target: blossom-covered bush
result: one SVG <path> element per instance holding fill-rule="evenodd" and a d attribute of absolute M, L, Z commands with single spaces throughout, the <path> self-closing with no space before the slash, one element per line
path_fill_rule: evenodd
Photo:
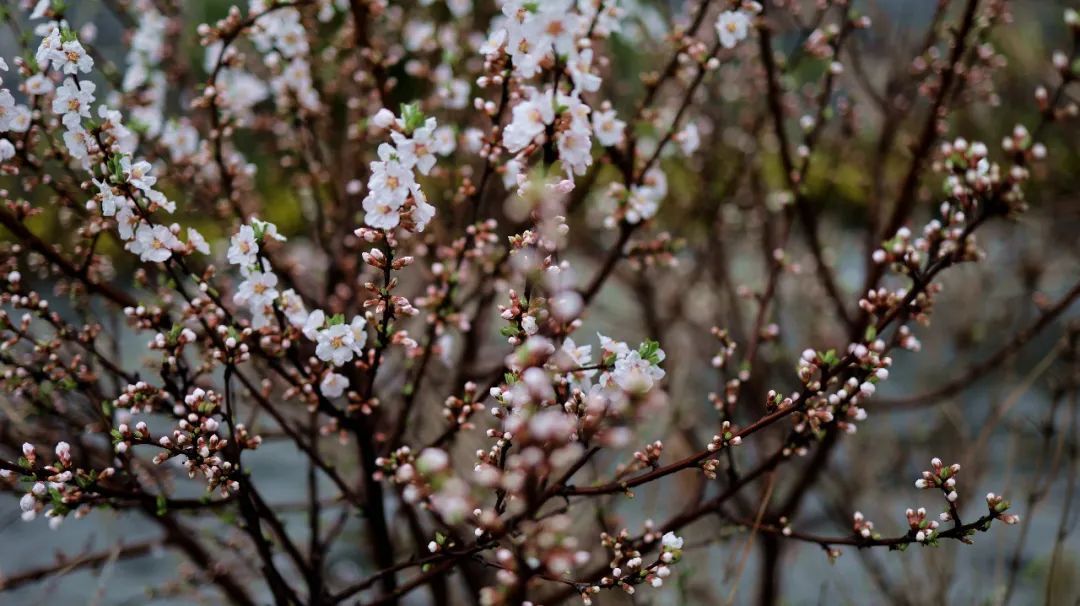
<path fill-rule="evenodd" d="M 887 445 L 855 432 L 878 421 L 888 434 L 890 409 L 919 408 L 927 432 L 937 405 L 979 384 L 1064 315 L 1080 291 L 1050 286 L 1003 348 L 963 348 L 937 320 L 970 326 L 965 300 L 943 294 L 950 275 L 986 271 L 991 291 L 1017 270 L 1034 296 L 1043 268 L 1076 262 L 1053 248 L 1030 270 L 992 244 L 1048 215 L 1045 190 L 1075 200 L 1077 190 L 1050 149 L 1074 158 L 1080 19 L 1072 9 L 1054 24 L 1064 50 L 1035 61 L 1041 70 L 1015 103 L 1007 43 L 1026 4 L 992 0 L 938 0 L 925 24 L 906 23 L 907 39 L 883 50 L 875 4 L 843 0 L 698 0 L 667 7 L 640 0 L 253 0 L 200 23 L 217 5 L 168 0 L 24 1 L 0 4 L 7 46 L 0 46 L 0 244 L 0 487 L 16 496 L 23 520 L 62 532 L 110 514 L 147 520 L 160 534 L 146 543 L 124 543 L 0 580 L 7 589 L 169 546 L 191 563 L 163 593 L 238 604 L 495 604 L 615 603 L 640 591 L 687 604 L 751 599 L 740 579 L 752 575 L 762 604 L 781 600 L 780 553 L 801 542 L 822 547 L 828 557 L 981 542 L 981 532 L 1022 524 L 1005 598 L 1013 593 L 1029 514 L 995 493 L 977 497 L 989 432 L 958 450 L 942 432 L 928 442 L 961 462 L 904 472 L 924 459 L 917 433 Z M 1044 359 L 1064 376 L 1037 443 L 1049 459 L 1030 473 L 1029 511 L 1066 478 L 1066 520 L 1076 480 L 1076 437 L 1058 437 L 1076 418 L 1075 330 Z M 903 511 L 856 491 L 862 461 L 848 443 L 861 444 L 889 471 L 890 493 L 917 505 Z M 910 358 L 957 359 L 943 387 L 928 391 Z M 727 571 L 703 566 L 694 553 L 720 548 Z M 1000 424 L 1020 394 L 991 409 L 986 431 Z M 885 598 L 898 595 L 872 558 L 867 564 Z M 266 487 L 299 468 L 283 499 Z M 834 502 L 817 516 L 803 515 L 812 500 Z M 754 549 L 762 564 L 745 569 Z"/>

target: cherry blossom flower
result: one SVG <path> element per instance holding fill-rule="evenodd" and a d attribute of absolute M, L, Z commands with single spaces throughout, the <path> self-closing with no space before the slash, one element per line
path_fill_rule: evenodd
<path fill-rule="evenodd" d="M 513 110 L 511 123 L 505 129 L 503 135 L 503 143 L 507 150 L 513 153 L 520 151 L 543 133 L 547 125 L 552 123 L 555 117 L 553 92 L 549 90 L 541 94 L 533 88 L 526 89 L 528 99 L 516 105 Z"/>
<path fill-rule="evenodd" d="M 234 296 L 234 302 L 241 305 L 248 305 L 252 307 L 259 307 L 269 304 L 279 297 L 277 288 L 278 278 L 273 272 L 252 271 L 240 285 L 237 292 Z"/>
<path fill-rule="evenodd" d="M 187 230 L 188 243 L 192 246 L 194 250 L 203 254 L 206 255 L 210 254 L 210 245 L 200 232 L 190 227 Z"/>
<path fill-rule="evenodd" d="M 62 121 L 70 130 L 78 127 L 82 119 L 91 117 L 90 108 L 95 99 L 93 94 L 96 88 L 95 83 L 88 81 L 77 83 L 73 78 L 67 78 L 62 86 L 57 89 L 52 108 L 55 113 L 63 116 Z"/>
<path fill-rule="evenodd" d="M 333 324 L 317 333 L 317 343 L 316 354 L 321 360 L 333 363 L 336 366 L 341 366 L 353 358 L 354 352 L 354 332 L 352 327 L 343 323 Z"/>
<path fill-rule="evenodd" d="M 340 397 L 349 386 L 347 378 L 340 374 L 331 371 L 326 373 L 323 377 L 319 385 L 320 391 L 326 398 L 335 398 Z"/>
<path fill-rule="evenodd" d="M 610 108 L 603 111 L 595 111 L 592 115 L 592 128 L 598 142 L 605 147 L 611 147 L 619 145 L 623 142 L 625 134 L 626 123 L 618 118 L 615 110 Z"/>
<path fill-rule="evenodd" d="M 77 40 L 71 40 L 62 43 L 60 50 L 52 54 L 51 59 L 53 64 L 53 68 L 66 74 L 75 74 L 79 72 L 88 73 L 92 70 L 94 64 L 93 60 Z"/>
<path fill-rule="evenodd" d="M 656 382 L 665 376 L 665 372 L 652 362 L 643 358 L 639 352 L 631 351 L 630 353 L 617 359 L 611 376 L 615 383 L 621 388 L 630 393 L 644 393 L 650 390 Z M 663 352 L 660 350 L 660 360 L 663 360 Z"/>
<path fill-rule="evenodd" d="M 352 334 L 352 341 L 351 346 L 354 352 L 359 356 L 363 355 L 364 351 L 364 347 L 367 341 L 367 335 L 366 328 L 367 322 L 363 316 L 357 314 L 348 326 Z"/>
<path fill-rule="evenodd" d="M 151 226 L 142 222 L 135 231 L 133 240 L 127 245 L 131 252 L 137 255 L 144 261 L 161 263 L 167 261 L 172 255 L 172 250 L 180 248 L 181 244 L 174 234 L 167 227 L 159 225 Z"/>
<path fill-rule="evenodd" d="M 282 311 L 291 325 L 296 327 L 303 328 L 307 322 L 308 318 L 308 313 L 302 299 L 294 290 L 290 288 L 281 293 L 281 299 L 280 303 Z"/>
<path fill-rule="evenodd" d="M 722 47 L 730 49 L 733 48 L 741 41 L 747 37 L 751 23 L 751 18 L 747 13 L 741 10 L 725 11 L 719 15 L 715 25 Z"/>
<path fill-rule="evenodd" d="M 233 265 L 250 266 L 256 263 L 259 250 L 259 246 L 255 238 L 254 229 L 249 225 L 242 225 L 239 230 L 232 238 L 227 254 L 228 261 Z"/>
<path fill-rule="evenodd" d="M 129 183 L 134 186 L 143 191 L 149 193 L 151 189 L 158 179 L 154 176 L 150 175 L 152 168 L 151 164 L 145 160 L 141 160 L 133 162 L 129 156 L 124 156 L 121 160 L 121 168 Z"/>

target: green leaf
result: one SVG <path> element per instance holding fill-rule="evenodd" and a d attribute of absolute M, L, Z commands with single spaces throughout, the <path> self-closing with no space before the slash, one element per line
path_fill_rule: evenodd
<path fill-rule="evenodd" d="M 175 345 L 183 329 L 182 325 L 176 324 L 171 327 L 171 328 L 167 336 L 167 342 L 171 345 Z"/>
<path fill-rule="evenodd" d="M 420 109 L 417 103 L 403 104 L 400 107 L 400 112 L 406 134 L 410 134 L 417 129 L 423 126 L 427 118 Z"/>
<path fill-rule="evenodd" d="M 647 340 L 639 346 L 638 352 L 641 357 L 654 365 L 658 365 L 661 361 L 660 356 L 660 346 L 658 342 L 651 340 Z"/>
<path fill-rule="evenodd" d="M 113 182 L 118 184 L 126 182 L 122 166 L 122 158 L 124 157 L 121 153 L 109 156 L 106 162 L 110 177 Z"/>
<path fill-rule="evenodd" d="M 825 352 L 818 352 L 818 355 L 822 362 L 826 367 L 831 367 L 836 365 L 840 361 L 838 357 L 835 349 L 831 349 Z"/>

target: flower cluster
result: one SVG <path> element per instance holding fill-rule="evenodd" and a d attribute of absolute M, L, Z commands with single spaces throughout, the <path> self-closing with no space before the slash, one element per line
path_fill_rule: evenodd
<path fill-rule="evenodd" d="M 935 457 L 931 462 L 931 470 L 922 471 L 922 477 L 915 481 L 915 486 L 920 489 L 929 489 L 938 488 L 946 495 L 946 499 L 951 503 L 957 501 L 958 495 L 955 489 L 956 485 L 956 476 L 960 470 L 960 464 L 955 464 L 945 467 L 940 459 Z"/>
<path fill-rule="evenodd" d="M 436 164 L 436 154 L 445 155 L 453 150 L 446 137 L 439 134 L 435 118 L 425 118 L 416 105 L 402 105 L 401 116 L 396 118 L 389 110 L 381 110 L 372 120 L 380 128 L 389 129 L 394 144 L 384 143 L 378 147 L 379 160 L 370 164 L 371 175 L 367 184 L 368 192 L 363 201 L 365 225 L 382 230 L 393 230 L 404 219 L 406 227 L 412 231 L 422 232 L 435 215 L 436 209 L 427 200 L 416 179 L 416 172 L 427 176 Z"/>

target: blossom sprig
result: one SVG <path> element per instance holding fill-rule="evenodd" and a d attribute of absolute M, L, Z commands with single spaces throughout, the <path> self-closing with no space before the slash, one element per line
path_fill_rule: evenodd
<path fill-rule="evenodd" d="M 874 532 L 874 524 L 869 520 L 860 512 L 856 511 L 853 515 L 853 529 L 856 534 L 864 539 L 880 538 L 880 535 Z"/>
<path fill-rule="evenodd" d="M 146 445 L 156 447 L 160 451 L 153 457 L 153 464 L 160 465 L 175 457 L 183 456 L 182 466 L 190 479 L 198 475 L 205 477 L 207 492 L 218 490 L 223 498 L 238 493 L 239 483 L 235 476 L 236 468 L 226 452 L 231 439 L 220 435 L 223 402 L 221 394 L 197 388 L 184 397 L 183 401 L 174 405 L 172 412 L 177 418 L 175 427 L 166 434 L 154 438 L 145 422 L 140 421 L 132 427 L 127 423 L 120 423 L 111 433 L 114 448 L 117 453 L 126 454 L 133 446 Z M 235 424 L 235 434 L 232 438 L 243 450 L 256 450 L 263 443 L 260 436 L 251 434 L 243 424 Z"/>
<path fill-rule="evenodd" d="M 684 539 L 671 532 L 665 533 L 660 538 L 660 554 L 653 563 L 645 563 L 642 552 L 634 547 L 627 530 L 623 529 L 619 534 L 613 536 L 606 533 L 601 535 L 602 545 L 612 552 L 613 558 L 609 564 L 610 574 L 601 578 L 590 593 L 597 593 L 600 588 L 618 588 L 630 595 L 635 594 L 637 585 L 646 584 L 655 588 L 663 587 L 664 579 L 671 575 L 671 566 L 679 562 L 683 553 Z"/>
<path fill-rule="evenodd" d="M 721 425 L 720 432 L 714 436 L 706 448 L 711 451 L 716 451 L 720 449 L 725 445 L 737 446 L 742 442 L 741 437 L 737 435 L 737 428 L 729 421 L 723 421 Z"/>
<path fill-rule="evenodd" d="M 646 445 L 644 449 L 633 452 L 634 459 L 646 467 L 656 467 L 663 451 L 663 443 L 659 440 Z"/>
<path fill-rule="evenodd" d="M 737 342 L 731 338 L 729 330 L 714 326 L 710 330 L 718 342 L 719 350 L 709 362 L 714 368 L 721 369 L 726 368 L 732 359 L 738 347 Z"/>
<path fill-rule="evenodd" d="M 21 446 L 22 455 L 16 464 L 0 460 L 0 480 L 18 476 L 27 481 L 29 487 L 20 500 L 20 507 L 24 521 L 32 521 L 42 514 L 47 518 L 50 528 L 57 530 L 68 517 L 82 518 L 98 507 L 140 507 L 163 515 L 171 508 L 188 508 L 194 506 L 192 501 L 170 498 L 162 493 L 154 495 L 131 485 L 131 476 L 114 466 L 87 470 L 75 463 L 71 444 L 59 441 L 55 447 L 56 462 L 46 465 L 39 465 L 41 457 L 33 444 L 25 443 Z M 135 431 L 145 434 L 146 430 L 140 427 Z"/>
<path fill-rule="evenodd" d="M 69 514 L 78 519 L 84 517 L 92 510 L 93 505 L 107 498 L 101 492 L 98 482 L 106 482 L 113 478 L 116 470 L 111 466 L 98 471 L 87 471 L 73 464 L 70 443 L 60 442 L 55 445 L 55 462 L 49 465 L 37 466 L 39 458 L 35 446 L 29 443 L 23 443 L 21 456 L 17 464 L 13 465 L 4 462 L 5 478 L 10 474 L 17 474 L 31 481 L 30 485 L 19 501 L 22 519 L 27 522 L 32 521 L 42 514 L 48 519 L 50 528 L 57 530 Z"/>
<path fill-rule="evenodd" d="M 938 521 L 927 518 L 927 512 L 925 508 L 912 509 L 908 508 L 905 513 L 910 530 L 913 535 L 914 540 L 920 543 L 933 542 L 937 535 L 937 530 L 939 526 Z"/>
<path fill-rule="evenodd" d="M 935 457 L 931 461 L 931 469 L 923 471 L 920 478 L 915 483 L 916 487 L 922 489 L 939 489 L 943 492 L 950 503 L 954 503 L 958 497 L 956 490 L 956 477 L 960 470 L 960 464 L 945 466 L 940 459 Z"/>
<path fill-rule="evenodd" d="M 485 409 L 484 405 L 477 400 L 478 385 L 472 381 L 465 383 L 462 396 L 449 396 L 443 404 L 442 414 L 452 428 L 466 430 L 474 428 L 472 417 Z"/>
<path fill-rule="evenodd" d="M 1005 513 L 1011 506 L 1010 502 L 1000 495 L 991 492 L 986 495 L 986 500 L 991 516 L 1009 525 L 1017 524 L 1020 520 L 1020 516 L 1016 514 Z"/>
<path fill-rule="evenodd" d="M 436 163 L 436 153 L 449 150 L 435 140 L 437 125 L 435 118 L 424 117 L 417 105 L 403 105 L 399 117 L 395 118 L 388 110 L 382 110 L 373 118 L 376 124 L 385 128 L 394 127 L 391 135 L 394 144 L 382 143 L 378 150 L 379 160 L 370 164 L 371 175 L 367 184 L 368 192 L 363 201 L 366 226 L 389 231 L 400 224 L 413 231 L 422 232 L 435 215 L 435 207 L 430 204 L 416 180 L 416 172 L 427 176 Z"/>

